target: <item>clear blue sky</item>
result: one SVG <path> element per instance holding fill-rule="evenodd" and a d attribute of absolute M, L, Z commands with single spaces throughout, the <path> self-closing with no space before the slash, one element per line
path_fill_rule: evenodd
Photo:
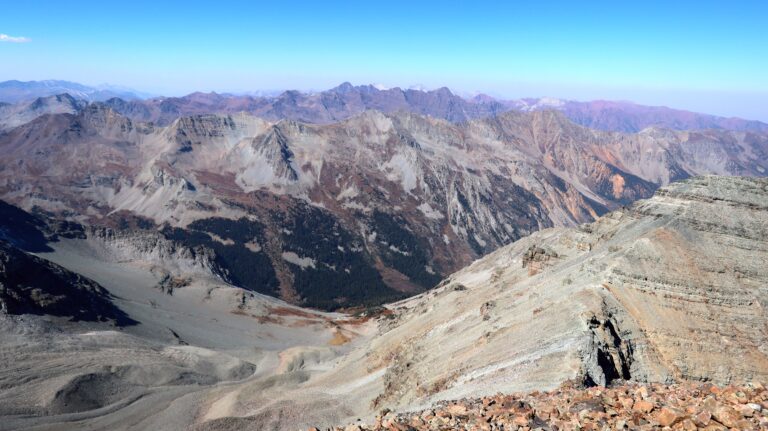
<path fill-rule="evenodd" d="M 549 96 L 579 99 L 621 99 L 768 120 L 768 1 L 592 1 L 398 1 L 376 2 L 274 1 L 270 2 L 198 1 L 5 1 L 0 7 L 0 34 L 30 39 L 24 43 L 0 40 L 0 80 L 66 79 L 88 84 L 111 83 L 171 96 L 196 91 L 249 91 L 263 89 L 326 89 L 344 81 L 406 87 L 417 83 L 430 87 L 447 86 L 459 92 L 480 91 L 503 97 Z"/>

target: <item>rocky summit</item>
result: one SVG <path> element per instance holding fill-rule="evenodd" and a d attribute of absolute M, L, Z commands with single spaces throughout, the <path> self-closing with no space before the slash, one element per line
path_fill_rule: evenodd
<path fill-rule="evenodd" d="M 426 410 L 397 414 L 384 409 L 372 424 L 354 424 L 344 427 L 336 427 L 335 431 L 467 430 L 662 430 L 755 430 L 768 428 L 768 392 L 763 384 L 751 383 L 741 386 L 718 387 L 710 384 L 685 383 L 668 385 L 655 384 L 649 385 L 626 384 L 609 388 L 599 387 L 580 389 L 566 385 L 553 391 L 491 396 L 440 403 Z M 312 426 L 309 431 L 320 431 Z"/>

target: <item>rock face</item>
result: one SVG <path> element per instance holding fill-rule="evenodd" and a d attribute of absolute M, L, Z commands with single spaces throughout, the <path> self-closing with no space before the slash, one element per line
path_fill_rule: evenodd
<path fill-rule="evenodd" d="M 201 245 L 216 250 L 237 285 L 302 304 L 326 308 L 375 304 L 429 289 L 444 276 L 494 249 L 547 226 L 566 226 L 589 221 L 607 211 L 651 195 L 658 186 L 680 178 L 704 173 L 762 176 L 767 170 L 768 136 L 741 132 L 676 132 L 652 129 L 633 135 L 598 132 L 575 125 L 556 112 L 508 113 L 459 125 L 410 113 L 385 115 L 372 110 L 334 125 L 313 125 L 287 121 L 271 123 L 248 115 L 183 117 L 164 128 L 133 121 L 104 106 L 93 103 L 76 115 L 64 114 L 45 116 L 0 136 L 0 195 L 13 203 L 89 223 L 113 226 L 131 218 L 191 247 Z M 236 274 L 243 261 L 257 270 Z M 191 229 L 198 235 L 183 235 L 174 229 Z"/>
<path fill-rule="evenodd" d="M 218 264 L 215 251 L 203 246 L 187 247 L 178 242 L 169 239 L 160 232 L 141 230 L 125 230 L 97 227 L 90 227 L 85 230 L 87 241 L 95 253 L 105 260 L 113 262 L 134 261 L 146 262 L 167 272 L 169 276 L 180 277 L 198 275 L 215 276 L 227 281 L 228 272 Z"/>
<path fill-rule="evenodd" d="M 39 257 L 29 254 L 29 252 L 48 252 L 52 250 L 47 243 L 63 238 L 86 238 L 81 226 L 72 223 L 51 221 L 28 213 L 0 200 L 0 314 L 18 315 L 23 314 L 48 315 L 68 318 L 74 321 L 109 322 L 121 326 L 136 323 L 113 304 L 111 295 L 96 282 Z"/>
<path fill-rule="evenodd" d="M 358 379 L 374 370 L 383 370 L 383 389 L 372 401 L 372 407 L 402 409 L 441 400 L 488 394 L 553 388 L 569 379 L 588 385 L 605 385 L 628 380 L 643 382 L 708 381 L 720 384 L 768 379 L 768 337 L 765 308 L 768 303 L 768 246 L 768 179 L 698 177 L 661 188 L 654 197 L 575 229 L 546 229 L 498 250 L 448 278 L 435 290 L 393 305 L 394 314 L 382 323 L 382 333 L 340 365 L 338 373 Z M 536 271 L 530 271 L 532 262 L 538 263 Z"/>

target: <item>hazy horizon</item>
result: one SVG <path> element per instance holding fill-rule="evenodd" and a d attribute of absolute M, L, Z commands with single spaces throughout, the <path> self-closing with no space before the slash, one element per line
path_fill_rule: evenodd
<path fill-rule="evenodd" d="M 278 5 L 229 2 L 213 8 L 203 2 L 132 2 L 129 8 L 89 1 L 71 4 L 43 1 L 7 4 L 0 22 L 0 80 L 31 80 L 58 79 L 93 85 L 108 83 L 164 96 L 179 96 L 197 91 L 240 92 L 329 89 L 347 80 L 356 85 L 375 84 L 405 88 L 418 84 L 431 88 L 446 86 L 458 94 L 485 93 L 499 98 L 552 97 L 573 100 L 625 100 L 646 105 L 665 106 L 712 114 L 768 121 L 768 82 L 763 75 L 768 66 L 762 22 L 768 14 L 768 5 L 761 2 L 740 2 L 735 5 L 712 2 L 648 2 L 641 6 L 598 2 L 587 4 L 556 2 L 547 5 L 446 2 L 391 2 L 383 5 L 336 2 L 331 4 L 294 1 Z"/>

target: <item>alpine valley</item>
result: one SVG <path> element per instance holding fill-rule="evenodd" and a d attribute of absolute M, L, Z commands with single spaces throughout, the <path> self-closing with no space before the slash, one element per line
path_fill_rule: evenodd
<path fill-rule="evenodd" d="M 141 98 L 129 90 L 98 89 L 57 81 L 81 92 L 51 94 L 47 84 L 2 84 L 0 118 L 0 430 L 23 429 L 293 429 L 350 425 L 352 429 L 489 429 L 504 422 L 513 429 L 587 429 L 652 426 L 684 425 L 709 411 L 708 424 L 747 430 L 767 426 L 768 393 L 760 383 L 768 379 L 768 179 L 768 124 L 621 102 L 578 102 L 553 99 L 498 100 L 483 95 L 465 99 L 444 88 L 432 91 L 392 89 L 347 84 L 319 93 L 286 92 L 269 96 L 194 93 L 181 98 Z M 703 409 L 671 407 L 680 400 L 704 398 L 703 390 L 714 394 Z M 528 398 L 491 398 L 495 393 L 533 392 Z M 709 384 L 671 389 L 651 383 Z M 606 396 L 583 388 L 612 386 Z"/>

